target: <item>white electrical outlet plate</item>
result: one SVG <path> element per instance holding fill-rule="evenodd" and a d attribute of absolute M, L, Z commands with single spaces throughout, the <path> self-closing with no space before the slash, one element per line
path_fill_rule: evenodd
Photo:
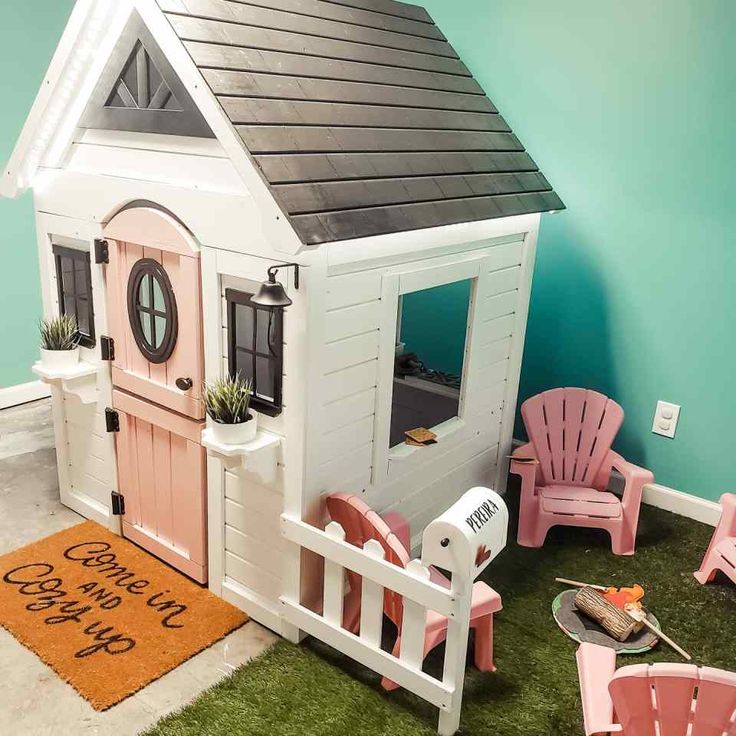
<path fill-rule="evenodd" d="M 652 428 L 653 433 L 670 438 L 674 438 L 676 431 L 680 413 L 681 406 L 662 401 L 658 401 Z"/>

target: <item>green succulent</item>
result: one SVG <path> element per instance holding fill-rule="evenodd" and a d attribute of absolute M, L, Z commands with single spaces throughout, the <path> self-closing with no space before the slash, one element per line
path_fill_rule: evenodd
<path fill-rule="evenodd" d="M 80 337 L 76 317 L 69 315 L 62 315 L 58 317 L 41 321 L 39 326 L 41 337 L 41 346 L 44 350 L 55 351 L 67 351 L 75 349 L 79 344 Z"/>
<path fill-rule="evenodd" d="M 240 424 L 248 421 L 250 402 L 253 394 L 252 381 L 238 374 L 234 376 L 228 376 L 209 383 L 205 383 L 203 389 L 203 398 L 207 413 L 214 422 L 221 424 Z"/>

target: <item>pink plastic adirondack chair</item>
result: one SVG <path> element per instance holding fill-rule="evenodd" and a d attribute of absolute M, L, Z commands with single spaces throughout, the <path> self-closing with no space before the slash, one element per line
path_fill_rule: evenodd
<path fill-rule="evenodd" d="M 721 498 L 722 515 L 700 568 L 693 576 L 702 584 L 711 582 L 715 576 L 717 570 L 723 571 L 736 584 L 736 494 L 724 494 Z"/>
<path fill-rule="evenodd" d="M 337 493 L 327 497 L 327 506 L 331 518 L 342 526 L 345 531 L 347 542 L 361 548 L 369 540 L 377 540 L 383 547 L 386 560 L 404 569 L 410 561 L 410 529 L 407 521 L 400 514 L 387 514 L 384 519 L 374 511 L 361 499 L 351 494 Z M 474 659 L 477 669 L 486 672 L 496 671 L 493 661 L 493 614 L 502 609 L 501 595 L 484 583 L 478 582 L 473 585 L 472 594 L 471 627 L 476 631 Z M 347 569 L 349 587 L 344 606 L 343 627 L 356 634 L 360 625 L 361 591 L 362 577 Z M 434 648 L 445 640 L 447 633 L 447 617 L 432 611 L 427 611 L 424 652 L 425 657 Z M 393 655 L 398 657 L 400 653 L 403 606 L 403 597 L 386 588 L 384 598 L 384 614 L 397 626 L 398 634 L 393 650 Z M 449 589 L 451 583 L 443 574 L 434 568 L 430 568 L 430 580 Z M 387 690 L 396 689 L 399 685 L 384 677 L 381 685 Z"/>
<path fill-rule="evenodd" d="M 522 478 L 518 544 L 530 547 L 542 547 L 550 528 L 558 525 L 607 529 L 611 537 L 613 552 L 620 555 L 632 555 L 634 551 L 643 486 L 653 481 L 653 474 L 628 462 L 610 448 L 623 420 L 624 412 L 616 402 L 597 392 L 578 388 L 563 388 L 544 392 L 525 401 L 521 411 L 530 442 L 512 453 L 511 472 Z M 606 490 L 613 467 L 622 474 L 626 482 L 622 500 Z"/>
<path fill-rule="evenodd" d="M 595 736 L 619 732 L 626 736 L 736 736 L 736 724 L 733 719 L 736 708 L 736 673 L 688 664 L 641 664 L 615 669 L 615 650 L 584 642 L 579 648 L 577 658 L 586 736 Z"/>

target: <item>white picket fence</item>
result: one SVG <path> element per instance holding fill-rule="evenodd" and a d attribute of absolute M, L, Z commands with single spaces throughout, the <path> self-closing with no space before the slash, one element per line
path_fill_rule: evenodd
<path fill-rule="evenodd" d="M 372 539 L 361 549 L 346 543 L 344 529 L 333 521 L 322 531 L 300 520 L 284 515 L 282 519 L 283 533 L 286 539 L 324 558 L 324 589 L 322 614 L 316 613 L 287 596 L 281 598 L 284 618 L 295 626 L 438 707 L 440 711 L 438 732 L 444 736 L 454 734 L 459 727 L 469 629 L 473 580 L 453 573 L 451 589 L 430 582 L 429 569 L 418 560 L 412 560 L 405 570 L 387 561 L 380 543 Z M 448 630 L 442 680 L 438 679 L 422 671 L 426 610 L 435 611 L 448 617 Z M 403 618 L 400 656 L 396 657 L 381 648 L 384 588 L 403 595 Z M 346 568 L 362 576 L 362 601 L 359 635 L 354 634 L 342 628 Z"/>

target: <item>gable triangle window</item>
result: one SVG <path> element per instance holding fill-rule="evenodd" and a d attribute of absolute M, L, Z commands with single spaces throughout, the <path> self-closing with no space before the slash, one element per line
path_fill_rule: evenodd
<path fill-rule="evenodd" d="M 211 129 L 169 60 L 138 13 L 134 12 L 110 56 L 80 122 L 82 128 L 209 138 L 215 137 Z"/>
<path fill-rule="evenodd" d="M 113 108 L 126 108 L 142 110 L 159 110 L 182 111 L 182 108 L 140 40 L 136 45 L 106 105 Z"/>

